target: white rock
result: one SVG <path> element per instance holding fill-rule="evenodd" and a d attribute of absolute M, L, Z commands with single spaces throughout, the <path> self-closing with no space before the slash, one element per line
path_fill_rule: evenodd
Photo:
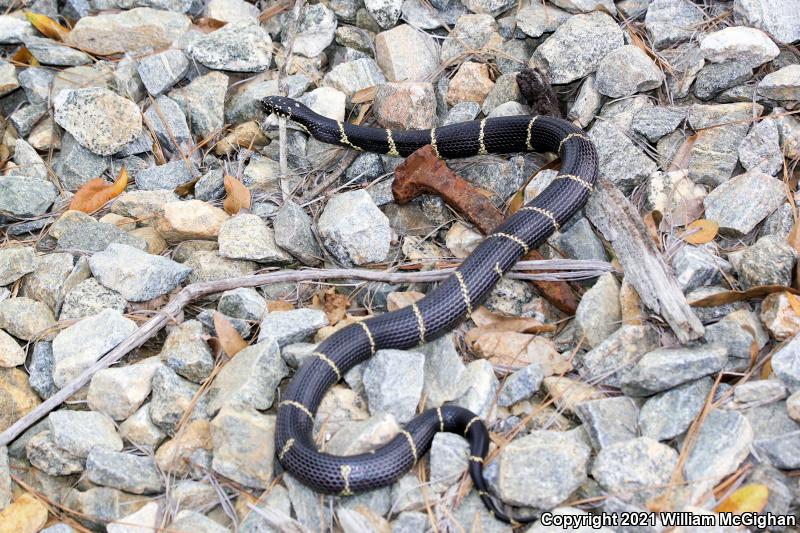
<path fill-rule="evenodd" d="M 361 265 L 385 260 L 389 251 L 391 239 L 391 230 L 388 219 L 384 213 L 380 211 L 368 193 L 363 189 L 335 195 L 328 202 L 318 222 L 319 232 L 325 246 L 336 259 L 345 264 Z"/>
<path fill-rule="evenodd" d="M 715 63 L 732 60 L 744 63 L 751 67 L 757 67 L 777 57 L 779 53 L 779 49 L 766 33 L 758 29 L 742 26 L 732 26 L 709 34 L 700 41 L 700 48 L 705 59 Z"/>

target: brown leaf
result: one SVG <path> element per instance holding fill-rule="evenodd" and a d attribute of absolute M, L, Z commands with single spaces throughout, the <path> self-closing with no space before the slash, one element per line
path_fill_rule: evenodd
<path fill-rule="evenodd" d="M 642 219 L 648 234 L 655 244 L 657 248 L 661 249 L 661 242 L 659 230 L 659 226 L 662 219 L 662 216 L 660 212 L 655 210 L 646 214 Z"/>
<path fill-rule="evenodd" d="M 686 226 L 686 230 L 681 237 L 689 244 L 698 245 L 710 242 L 717 236 L 719 228 L 719 224 L 713 220 L 703 219 L 699 219 Z"/>
<path fill-rule="evenodd" d="M 55 40 L 63 42 L 71 31 L 46 15 L 35 13 L 28 11 L 26 13 L 26 17 L 31 24 L 41 33 L 47 37 Z"/>
<path fill-rule="evenodd" d="M 39 66 L 40 64 L 36 59 L 25 46 L 21 46 L 10 58 L 10 62 L 18 65 L 22 65 Z"/>
<path fill-rule="evenodd" d="M 230 357 L 232 357 L 249 345 L 241 336 L 231 323 L 225 316 L 218 312 L 214 312 L 214 325 L 217 336 L 224 351 Z"/>
<path fill-rule="evenodd" d="M 293 302 L 281 300 L 276 301 L 270 300 L 267 303 L 267 308 L 269 312 L 284 311 L 288 311 L 295 309 Z"/>
<path fill-rule="evenodd" d="M 796 252 L 800 253 L 800 223 L 795 222 L 787 238 L 788 244 L 794 248 Z"/>
<path fill-rule="evenodd" d="M 690 303 L 691 307 L 713 307 L 751 299 L 762 298 L 770 294 L 786 291 L 792 294 L 800 294 L 797 290 L 780 285 L 766 285 L 753 287 L 745 291 L 727 291 L 711 295 Z"/>
<path fill-rule="evenodd" d="M 312 307 L 322 309 L 325 313 L 328 319 L 329 325 L 334 325 L 345 318 L 350 302 L 348 298 L 344 295 L 336 292 L 335 287 L 331 287 L 325 290 L 317 292 L 312 299 Z"/>
<path fill-rule="evenodd" d="M 532 318 L 509 316 L 493 313 L 483 306 L 481 306 L 472 313 L 471 318 L 479 328 L 473 328 L 467 335 L 468 339 L 471 332 L 479 329 L 495 331 L 513 331 L 523 333 L 537 333 L 552 332 L 556 330 L 555 325 L 543 324 L 537 320 Z"/>
<path fill-rule="evenodd" d="M 198 182 L 200 178 L 197 178 L 190 181 L 184 183 L 178 186 L 174 190 L 175 194 L 179 196 L 185 196 L 190 194 L 194 194 L 195 186 Z"/>
<path fill-rule="evenodd" d="M 475 329 L 483 330 L 472 336 L 468 335 L 471 348 L 479 355 L 484 358 L 489 359 L 492 364 L 512 368 L 520 368 L 536 362 L 542 365 L 545 375 L 561 374 L 572 370 L 572 364 L 556 348 L 552 340 L 543 337 L 512 331 L 493 331 L 482 328 Z"/>
<path fill-rule="evenodd" d="M 689 162 L 691 151 L 701 132 L 699 132 L 687 138 L 679 148 L 673 157 L 668 169 L 668 171 L 673 171 L 677 170 L 688 169 Z"/>
<path fill-rule="evenodd" d="M 234 215 L 243 209 L 249 209 L 251 205 L 251 194 L 248 188 L 240 181 L 229 175 L 224 175 L 224 185 L 227 195 L 223 203 L 224 210 L 229 214 Z"/>
<path fill-rule="evenodd" d="M 769 490 L 767 486 L 762 484 L 749 484 L 741 487 L 718 505 L 715 510 L 718 513 L 731 513 L 735 514 L 754 513 L 759 513 L 763 511 L 767 504 L 769 494 Z"/>
<path fill-rule="evenodd" d="M 372 86 L 356 91 L 353 95 L 351 100 L 353 104 L 358 104 L 370 102 L 374 100 L 377 90 L 377 86 Z"/>
<path fill-rule="evenodd" d="M 226 22 L 224 21 L 209 17 L 202 17 L 195 20 L 194 24 L 198 29 L 204 33 L 209 33 L 221 28 L 226 25 Z"/>
<path fill-rule="evenodd" d="M 796 295 L 790 292 L 787 292 L 786 295 L 789 303 L 795 315 L 800 316 L 800 298 Z"/>
<path fill-rule="evenodd" d="M 91 180 L 80 187 L 73 198 L 68 209 L 91 213 L 101 208 L 108 202 L 122 193 L 127 185 L 128 181 L 128 172 L 124 166 L 120 172 L 116 180 L 113 184 L 109 184 L 102 178 L 98 178 Z"/>

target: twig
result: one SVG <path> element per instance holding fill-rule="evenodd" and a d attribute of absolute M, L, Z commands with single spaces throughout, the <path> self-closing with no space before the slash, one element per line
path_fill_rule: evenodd
<path fill-rule="evenodd" d="M 187 286 L 155 315 L 121 343 L 101 358 L 93 365 L 33 410 L 21 418 L 0 434 L 0 446 L 8 444 L 28 428 L 59 406 L 90 381 L 95 373 L 110 366 L 155 335 L 171 321 L 171 317 L 177 316 L 184 307 L 195 300 L 208 295 L 243 287 L 253 287 L 277 283 L 292 283 L 330 279 L 355 279 L 402 284 L 407 283 L 433 282 L 445 279 L 454 269 L 446 269 L 418 272 L 390 272 L 355 269 L 321 269 L 317 270 L 296 270 L 267 273 L 192 284 Z M 612 269 L 611 264 L 598 261 L 523 261 L 516 264 L 515 269 L 529 270 L 563 270 L 568 268 L 568 263 L 584 277 L 595 277 Z M 531 279 L 537 276 L 552 276 L 558 273 L 532 274 L 512 273 L 508 276 L 517 279 Z"/>

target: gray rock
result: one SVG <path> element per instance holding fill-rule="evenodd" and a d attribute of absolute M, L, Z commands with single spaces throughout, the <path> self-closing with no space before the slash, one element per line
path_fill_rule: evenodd
<path fill-rule="evenodd" d="M 152 151 L 153 147 L 153 141 L 149 133 L 144 130 L 141 134 L 114 155 L 121 158 L 127 158 L 133 155 Z M 132 165 L 130 170 L 135 170 L 135 167 Z M 135 159 L 129 159 L 126 161 L 135 161 Z M 144 162 L 142 166 L 146 167 L 147 166 Z"/>
<path fill-rule="evenodd" d="M 268 72 L 255 77 L 252 81 L 233 88 L 225 103 L 224 117 L 226 122 L 239 123 L 254 120 L 261 121 L 267 118 L 263 109 L 261 101 L 264 97 L 281 94 L 277 80 L 272 78 Z M 299 74 L 286 77 L 287 92 L 288 96 L 298 98 L 310 85 L 312 80 L 307 76 Z"/>
<path fill-rule="evenodd" d="M 198 250 L 193 252 L 185 262 L 185 266 L 191 268 L 192 272 L 188 279 L 189 284 L 204 281 L 211 281 L 223 279 L 229 277 L 235 277 L 245 275 L 257 269 L 256 263 L 250 261 L 229 259 L 220 257 L 216 251 L 208 250 Z"/>
<path fill-rule="evenodd" d="M 736 270 L 739 275 L 739 281 L 744 289 L 762 285 L 791 285 L 792 274 L 797 254 L 795 250 L 781 237 L 773 235 L 768 235 L 761 238 L 754 244 L 743 251 L 735 265 Z M 752 197 L 747 202 L 754 201 Z"/>
<path fill-rule="evenodd" d="M 97 485 L 115 488 L 136 494 L 148 494 L 161 492 L 164 487 L 164 479 L 156 467 L 155 461 L 152 456 L 140 456 L 108 450 L 101 448 L 94 448 L 89 453 L 86 459 L 86 474 L 88 479 Z"/>
<path fill-rule="evenodd" d="M 598 152 L 600 176 L 611 180 L 624 192 L 629 192 L 643 181 L 657 169 L 657 165 L 615 125 L 608 121 L 596 121 L 588 134 L 590 138 L 595 144 Z"/>
<path fill-rule="evenodd" d="M 497 34 L 498 24 L 490 14 L 466 14 L 458 17 L 456 23 L 448 37 L 442 44 L 441 61 L 446 63 L 469 50 L 478 50 L 485 46 Z"/>
<path fill-rule="evenodd" d="M 246 486 L 263 489 L 269 488 L 271 482 L 275 455 L 275 415 L 264 415 L 252 409 L 238 409 L 226 407 L 211 421 L 211 429 L 214 452 L 212 467 L 214 471 Z"/>
<path fill-rule="evenodd" d="M 54 99 L 55 121 L 73 136 L 78 143 L 98 155 L 110 155 L 118 151 L 137 137 L 142 132 L 142 116 L 135 103 L 119 96 L 107 89 L 91 87 L 90 88 L 61 91 Z"/>
<path fill-rule="evenodd" d="M 704 19 L 703 11 L 696 5 L 688 0 L 656 0 L 649 5 L 645 19 L 645 25 L 653 44 L 656 49 L 663 49 L 692 38 L 697 30 L 697 26 L 703 23 Z"/>
<path fill-rule="evenodd" d="M 187 167 L 187 162 L 183 160 L 179 159 L 168 163 L 140 170 L 135 173 L 135 182 L 138 189 L 143 190 L 153 190 L 174 189 L 183 184 L 192 180 L 193 178 L 191 169 Z"/>
<path fill-rule="evenodd" d="M 751 381 L 739 384 L 734 387 L 734 398 L 737 403 L 767 403 L 784 399 L 787 395 L 786 387 L 778 380 L 774 379 L 763 379 L 756 381 Z"/>
<path fill-rule="evenodd" d="M 238 288 L 223 293 L 217 306 L 217 310 L 227 316 L 250 321 L 258 321 L 262 320 L 267 312 L 267 306 L 266 301 L 255 289 L 249 288 Z"/>
<path fill-rule="evenodd" d="M 717 63 L 732 60 L 740 61 L 751 67 L 757 67 L 777 57 L 780 51 L 773 41 L 762 30 L 741 26 L 731 26 L 705 35 L 700 42 L 700 48 L 707 60 Z"/>
<path fill-rule="evenodd" d="M 362 58 L 341 63 L 330 70 L 323 79 L 322 86 L 331 87 L 345 94 L 348 100 L 359 90 L 378 85 L 385 82 L 386 78 L 375 61 L 369 58 Z"/>
<path fill-rule="evenodd" d="M 94 411 L 101 412 L 118 421 L 127 419 L 135 413 L 151 393 L 151 384 L 154 374 L 162 364 L 159 358 L 151 357 L 135 364 L 119 367 L 101 369 L 94 374 L 90 383 L 87 398 L 88 405 Z"/>
<path fill-rule="evenodd" d="M 460 387 L 461 393 L 452 403 L 465 408 L 475 413 L 484 420 L 490 421 L 494 419 L 495 413 L 495 399 L 499 383 L 494 373 L 493 365 L 488 360 L 476 360 L 467 365 L 466 370 L 462 375 Z"/>
<path fill-rule="evenodd" d="M 435 72 L 439 64 L 439 51 L 435 40 L 429 35 L 406 24 L 401 24 L 394 28 L 379 34 L 375 37 L 375 60 L 389 81 L 395 82 L 402 81 L 424 81 Z"/>
<path fill-rule="evenodd" d="M 178 376 L 175 372 L 166 366 L 160 366 L 153 377 L 152 386 L 152 394 L 149 409 L 150 418 L 153 423 L 169 435 L 174 436 L 179 422 L 188 408 L 192 405 L 192 401 L 200 386 Z M 188 421 L 207 418 L 207 399 L 203 395 L 194 407 Z"/>
<path fill-rule="evenodd" d="M 36 258 L 36 271 L 25 276 L 22 281 L 20 295 L 29 297 L 45 304 L 53 310 L 58 310 L 62 303 L 64 292 L 80 281 L 89 276 L 88 262 L 85 258 L 81 258 L 76 262 L 71 254 L 65 253 L 49 253 Z M 51 226 L 51 232 L 55 230 Z"/>
<path fill-rule="evenodd" d="M 268 33 L 259 26 L 244 22 L 228 23 L 214 32 L 201 36 L 190 44 L 186 51 L 195 60 L 211 69 L 241 72 L 261 72 L 268 68 L 272 59 L 272 42 Z"/>
<path fill-rule="evenodd" d="M 672 448 L 648 437 L 640 437 L 611 444 L 599 451 L 592 468 L 592 476 L 602 486 L 617 498 L 627 502 L 643 505 L 650 499 L 660 495 L 664 486 L 669 483 L 678 461 L 678 453 Z"/>
<path fill-rule="evenodd" d="M 536 38 L 541 36 L 545 33 L 552 33 L 572 15 L 554 6 L 533 3 L 523 7 L 516 12 L 515 19 L 518 28 L 528 36 Z"/>
<path fill-rule="evenodd" d="M 141 238 L 130 234 L 112 224 L 108 224 L 92 220 L 85 223 L 80 223 L 67 228 L 60 236 L 58 240 L 57 249 L 67 251 L 98 252 L 105 250 L 112 243 L 118 244 L 140 250 L 146 249 L 146 242 Z"/>
<path fill-rule="evenodd" d="M 539 390 L 542 381 L 544 377 L 544 371 L 539 363 L 533 363 L 515 372 L 505 380 L 499 394 L 498 401 L 498 405 L 504 407 L 508 407 L 522 400 L 529 398 Z"/>
<path fill-rule="evenodd" d="M 344 120 L 346 97 L 342 92 L 330 87 L 319 87 L 303 95 L 300 100 L 311 109 L 323 116 L 336 120 Z"/>
<path fill-rule="evenodd" d="M 0 328 L 17 338 L 28 341 L 37 339 L 56 323 L 52 311 L 47 305 L 29 298 L 17 297 L 0 300 Z"/>
<path fill-rule="evenodd" d="M 581 420 L 594 448 L 600 450 L 610 445 L 635 439 L 638 434 L 638 426 L 637 421 L 639 414 L 637 406 L 630 398 L 623 396 L 610 398 L 602 398 L 583 402 L 578 404 L 576 413 Z"/>
<path fill-rule="evenodd" d="M 682 108 L 653 106 L 654 107 L 646 107 L 634 115 L 632 125 L 634 131 L 644 136 L 651 142 L 656 142 L 664 136 L 676 130 L 676 129 L 686 117 L 686 110 Z"/>
<path fill-rule="evenodd" d="M 361 183 L 368 183 L 384 174 L 384 166 L 380 155 L 373 153 L 366 153 L 358 156 L 348 168 L 345 173 L 345 177 L 348 182 Z"/>
<path fill-rule="evenodd" d="M 54 164 L 53 169 L 64 187 L 69 190 L 75 190 L 85 183 L 102 175 L 109 167 L 110 159 L 96 154 L 83 146 L 69 133 L 65 133 L 62 137 L 61 150 Z"/>
<path fill-rule="evenodd" d="M 140 447 L 147 447 L 153 450 L 157 449 L 160 443 L 166 439 L 166 434 L 150 420 L 150 403 L 145 404 L 131 416 L 119 425 L 119 433 L 122 438 Z"/>
<path fill-rule="evenodd" d="M 732 236 L 740 236 L 748 233 L 754 229 L 756 225 L 779 207 L 785 201 L 785 194 L 782 181 L 757 171 L 752 171 L 733 178 L 717 187 L 703 201 L 706 211 L 706 218 L 716 221 L 719 225 L 721 230 Z"/>
<path fill-rule="evenodd" d="M 731 313 L 718 322 L 706 327 L 704 338 L 706 342 L 728 347 L 728 360 L 725 366 L 725 370 L 734 372 L 745 371 L 750 367 L 754 342 L 760 350 L 767 342 L 769 338 L 759 320 L 757 316 L 748 310 L 742 310 Z"/>
<path fill-rule="evenodd" d="M 423 530 L 429 525 L 428 516 L 421 512 L 407 511 L 400 513 L 397 517 L 391 524 L 392 528 L 390 533 L 415 533 Z"/>
<path fill-rule="evenodd" d="M 195 198 L 207 202 L 211 202 L 215 200 L 219 200 L 225 197 L 226 193 L 224 186 L 224 170 L 221 168 L 211 170 L 200 177 L 195 186 Z"/>
<path fill-rule="evenodd" d="M 239 214 L 223 222 L 220 228 L 218 239 L 219 245 L 219 253 L 222 257 L 251 260 L 271 265 L 291 263 L 292 258 L 276 244 L 274 232 L 261 218 L 253 214 Z"/>
<path fill-rule="evenodd" d="M 792 392 L 800 390 L 800 335 L 796 335 L 787 343 L 774 353 L 771 360 L 773 371 L 786 387 Z"/>
<path fill-rule="evenodd" d="M 281 347 L 290 344 L 305 341 L 319 329 L 329 324 L 325 313 L 319 310 L 307 309 L 292 310 L 268 313 L 261 322 L 258 343 L 273 337 Z"/>
<path fill-rule="evenodd" d="M 748 456 L 754 433 L 746 418 L 738 412 L 734 411 L 713 410 L 708 413 L 696 436 L 683 468 L 685 479 L 690 482 L 692 494 L 699 495 L 714 486 L 723 478 L 736 470 L 742 461 Z"/>
<path fill-rule="evenodd" d="M 723 280 L 725 275 L 731 273 L 732 267 L 729 262 L 713 254 L 714 248 L 707 246 L 696 246 L 686 245 L 679 249 L 673 257 L 672 263 L 678 282 L 685 292 L 691 291 L 701 286 L 714 285 L 719 283 Z"/>
<path fill-rule="evenodd" d="M 363 377 L 363 381 L 371 414 L 385 412 L 390 413 L 401 423 L 409 422 L 414 416 L 423 390 L 425 355 L 418 352 L 395 350 L 380 350 L 367 362 Z"/>
<path fill-rule="evenodd" d="M 442 122 L 442 126 L 470 121 L 475 119 L 481 111 L 481 106 L 474 102 L 459 102 L 450 109 Z"/>
<path fill-rule="evenodd" d="M 627 324 L 621 327 L 600 343 L 593 349 L 581 357 L 588 379 L 614 386 L 619 386 L 620 379 L 628 370 L 642 355 L 658 348 L 659 344 L 657 332 L 652 327 Z"/>
<path fill-rule="evenodd" d="M 103 252 L 95 253 L 89 260 L 90 267 L 95 278 L 106 287 L 119 292 L 127 301 L 146 301 L 166 293 L 177 287 L 189 276 L 192 269 L 164 257 L 152 255 L 127 245 L 111 243 Z"/>
<path fill-rule="evenodd" d="M 608 53 L 624 44 L 623 34 L 619 27 L 608 14 L 600 12 L 577 15 L 571 17 L 565 22 L 546 40 L 536 50 L 530 60 L 530 66 L 537 68 L 546 75 L 551 83 L 558 84 L 568 83 L 594 72 Z"/>
<path fill-rule="evenodd" d="M 53 355 L 51 342 L 43 341 L 35 343 L 28 367 L 29 377 L 29 383 L 31 387 L 42 399 L 46 399 L 55 394 L 58 390 L 53 380 L 53 373 L 55 361 Z"/>
<path fill-rule="evenodd" d="M 99 284 L 93 277 L 81 282 L 66 293 L 59 316 L 59 320 L 74 320 L 94 315 L 107 308 L 123 313 L 128 303 L 120 294 Z"/>
<path fill-rule="evenodd" d="M 0 286 L 9 285 L 26 274 L 32 272 L 36 269 L 36 256 L 32 247 L 22 246 L 14 246 L 0 249 Z"/>
<path fill-rule="evenodd" d="M 368 11 L 381 28 L 386 29 L 393 28 L 400 17 L 402 5 L 402 0 L 365 0 L 365 6 Z"/>
<path fill-rule="evenodd" d="M 168 50 L 160 53 L 146 56 L 139 60 L 137 69 L 141 80 L 149 93 L 153 96 L 159 96 L 168 90 L 185 76 L 189 69 L 189 62 L 182 50 Z"/>
<path fill-rule="evenodd" d="M 17 44 L 22 42 L 24 37 L 32 36 L 36 34 L 34 27 L 25 18 L 9 15 L 2 15 L 0 18 L 0 44 Z"/>
<path fill-rule="evenodd" d="M 198 533 L 230 533 L 230 530 L 212 519 L 199 512 L 191 510 L 181 510 L 178 514 L 173 522 L 167 528 L 177 531 L 190 531 Z"/>
<path fill-rule="evenodd" d="M 570 494 L 587 480 L 587 470 L 591 449 L 575 431 L 567 432 L 536 430 L 525 436 L 514 440 L 503 449 L 498 459 L 499 471 L 497 486 L 500 498 L 504 501 L 516 505 L 524 505 L 539 508 L 549 508 L 554 507 L 568 498 Z"/>
<path fill-rule="evenodd" d="M 224 73 L 213 71 L 196 78 L 188 85 L 182 88 L 171 91 L 169 96 L 183 107 L 185 114 L 189 119 L 193 133 L 200 138 L 206 138 L 216 134 L 222 130 L 224 123 L 225 96 L 227 91 L 229 79 Z"/>
<path fill-rule="evenodd" d="M 17 139 L 15 143 L 14 158 L 14 163 L 16 164 L 15 173 L 39 179 L 48 179 L 48 174 L 46 166 L 43 160 L 32 146 L 23 139 Z"/>
<path fill-rule="evenodd" d="M 57 190 L 53 184 L 46 180 L 21 176 L 8 175 L 0 177 L 0 216 L 15 219 L 21 219 L 35 217 L 44 214 L 53 203 L 57 195 Z"/>
<path fill-rule="evenodd" d="M 377 207 L 365 190 L 358 190 L 335 195 L 328 202 L 318 222 L 318 230 L 326 248 L 340 262 L 347 265 L 361 265 L 385 260 L 388 253 L 391 239 L 391 231 L 388 218 Z"/>
<path fill-rule="evenodd" d="M 784 101 L 795 101 L 800 99 L 800 65 L 792 64 L 782 68 L 765 76 L 758 84 L 758 93 L 763 96 L 775 100 Z"/>
<path fill-rule="evenodd" d="M 201 383 L 210 375 L 214 368 L 214 356 L 205 339 L 205 333 L 201 323 L 196 320 L 188 320 L 175 327 L 168 336 L 163 345 L 160 357 L 167 366 L 183 377 L 195 383 Z"/>
<path fill-rule="evenodd" d="M 29 102 L 34 105 L 46 104 L 50 97 L 50 93 L 51 87 L 55 73 L 49 69 L 41 67 L 30 67 L 19 72 L 18 77 L 19 82 L 24 91 Z"/>
<path fill-rule="evenodd" d="M 307 5 L 300 19 L 293 49 L 295 53 L 310 58 L 314 58 L 318 56 L 333 42 L 337 24 L 335 13 L 323 4 Z"/>
<path fill-rule="evenodd" d="M 34 104 L 20 107 L 9 116 L 8 120 L 14 127 L 19 134 L 26 137 L 31 133 L 33 129 L 47 112 L 47 104 Z"/>
<path fill-rule="evenodd" d="M 723 91 L 736 86 L 749 80 L 752 76 L 752 68 L 746 63 L 736 60 L 732 60 L 721 63 L 707 63 L 697 74 L 694 86 L 694 94 L 701 100 L 710 100 Z"/>
<path fill-rule="evenodd" d="M 70 381 L 74 379 L 98 360 L 102 356 L 124 340 L 136 330 L 136 324 L 131 320 L 123 316 L 117 311 L 110 309 L 106 309 L 94 316 L 85 318 L 58 333 L 53 342 L 52 347 L 55 364 L 53 374 L 54 383 L 60 388 Z"/>
<path fill-rule="evenodd" d="M 774 120 L 767 119 L 755 123 L 741 143 L 738 149 L 739 161 L 746 170 L 754 172 L 759 172 L 774 176 L 783 168 L 783 154 L 779 143 L 780 139 L 777 125 Z"/>
<path fill-rule="evenodd" d="M 444 335 L 438 339 L 420 346 L 416 350 L 425 355 L 423 394 L 426 399 L 426 405 L 433 407 L 438 407 L 449 401 L 453 400 L 462 393 L 461 379 L 466 369 L 452 335 Z"/>
<path fill-rule="evenodd" d="M 595 82 L 596 89 L 602 94 L 615 98 L 626 96 L 639 92 L 644 92 L 659 87 L 664 79 L 664 75 L 654 61 L 647 56 L 641 49 L 633 45 L 625 45 L 609 52 L 598 65 Z"/>
<path fill-rule="evenodd" d="M 430 481 L 431 489 L 435 492 L 442 492 L 459 480 L 468 468 L 469 445 L 465 439 L 459 435 L 444 433 L 437 433 L 434 437 L 431 445 L 430 460 Z"/>
<path fill-rule="evenodd" d="M 81 51 L 61 44 L 51 39 L 34 36 L 23 36 L 22 41 L 31 54 L 40 64 L 52 66 L 73 66 L 90 64 L 93 60 L 89 55 Z"/>
<path fill-rule="evenodd" d="M 765 458 L 767 462 L 776 468 L 786 470 L 794 470 L 800 466 L 800 429 L 793 432 L 766 438 L 757 438 L 754 443 L 754 446 L 759 455 Z"/>
<path fill-rule="evenodd" d="M 661 348 L 648 353 L 639 360 L 636 365 L 622 375 L 621 382 L 621 388 L 626 394 L 634 396 L 645 396 L 667 390 L 679 385 L 719 371 L 724 367 L 728 357 L 728 349 L 718 345 L 708 345 L 688 348 Z"/>
<path fill-rule="evenodd" d="M 701 411 L 711 389 L 713 382 L 711 378 L 707 377 L 689 382 L 653 396 L 648 399 L 639 410 L 639 427 L 643 435 L 660 441 L 669 440 L 678 436 L 686 431 Z"/>
<path fill-rule="evenodd" d="M 278 384 L 289 374 L 289 369 L 283 361 L 278 345 L 271 340 L 249 346 L 242 350 L 220 370 L 209 390 L 209 412 L 214 414 L 224 407 L 251 408 L 258 410 L 266 410 L 272 406 L 277 390 Z"/>
<path fill-rule="evenodd" d="M 65 476 L 82 472 L 84 469 L 84 460 L 81 458 L 58 447 L 53 440 L 52 435 L 50 431 L 42 431 L 29 439 L 25 445 L 26 456 L 31 465 L 51 476 Z"/>
<path fill-rule="evenodd" d="M 275 243 L 305 264 L 311 266 L 316 266 L 321 262 L 322 251 L 317 242 L 312 227 L 312 219 L 299 205 L 288 200 L 277 213 L 273 221 Z"/>
<path fill-rule="evenodd" d="M 734 4 L 734 19 L 735 23 L 762 29 L 768 33 L 780 43 L 786 44 L 797 41 L 800 37 L 800 17 L 796 10 L 792 10 L 792 5 L 779 0 L 737 0 Z"/>
<path fill-rule="evenodd" d="M 622 317 L 619 296 L 620 286 L 613 274 L 608 273 L 601 276 L 597 281 L 582 297 L 575 315 L 575 322 L 589 346 L 594 347 L 598 345 L 620 327 Z"/>
<path fill-rule="evenodd" d="M 156 136 L 161 146 L 167 148 L 170 152 L 177 153 L 181 151 L 189 154 L 193 145 L 193 141 L 186 117 L 180 106 L 169 97 L 162 95 L 157 98 L 149 107 L 143 116 L 145 124 Z"/>
<path fill-rule="evenodd" d="M 122 450 L 123 443 L 117 432 L 113 422 L 107 415 L 91 411 L 77 411 L 62 409 L 50 413 L 48 417 L 48 427 L 52 440 L 56 446 L 80 458 L 86 458 L 94 447 L 118 452 Z"/>

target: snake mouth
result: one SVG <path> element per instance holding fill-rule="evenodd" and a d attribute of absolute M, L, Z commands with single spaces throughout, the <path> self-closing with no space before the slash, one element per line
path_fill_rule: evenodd
<path fill-rule="evenodd" d="M 293 105 L 299 107 L 299 105 L 294 101 L 288 98 L 280 96 L 269 96 L 262 99 L 261 102 L 264 109 L 267 114 L 274 114 L 280 117 L 287 118 L 291 118 Z"/>

